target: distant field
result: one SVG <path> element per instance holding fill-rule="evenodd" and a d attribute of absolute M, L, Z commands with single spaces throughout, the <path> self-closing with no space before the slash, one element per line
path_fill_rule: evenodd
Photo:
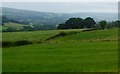
<path fill-rule="evenodd" d="M 2 30 L 5 30 L 9 27 L 1 26 L 0 25 L 0 30 L 2 33 Z"/>
<path fill-rule="evenodd" d="M 65 36 L 63 37 L 57 38 L 53 40 L 50 41 L 53 42 L 68 42 L 66 43 L 73 42 L 79 42 L 83 41 L 81 42 L 86 41 L 84 42 L 89 41 L 93 42 L 100 41 L 117 41 L 118 39 L 118 29 L 111 29 L 109 30 L 98 30 L 86 32 L 82 32 L 70 35 Z"/>
<path fill-rule="evenodd" d="M 116 29 L 112 29 L 108 30 L 98 30 L 83 32 L 80 31 L 82 30 L 73 30 L 75 31 L 79 32 L 78 33 L 55 38 L 47 41 L 40 44 L 35 44 L 23 46 L 11 47 L 7 48 L 3 48 L 3 72 L 117 72 L 118 70 L 118 30 Z M 3 41 L 14 41 L 23 39 L 27 39 L 33 41 L 45 40 L 47 38 L 53 36 L 61 31 L 73 31 L 71 30 L 52 30 L 50 31 L 44 31 L 24 32 L 17 32 L 7 33 L 3 33 Z"/>
<path fill-rule="evenodd" d="M 44 40 L 57 34 L 64 31 L 65 32 L 76 31 L 81 32 L 82 29 L 78 30 L 79 29 L 76 29 L 72 30 L 50 30 L 38 31 L 24 32 L 5 32 L 1 35 L 3 35 L 3 41 L 11 41 L 12 42 L 20 40 L 27 40 L 35 42 L 38 41 L 44 41 Z"/>
<path fill-rule="evenodd" d="M 7 27 L 12 27 L 18 29 L 23 29 L 23 24 L 19 24 L 10 22 L 9 23 L 5 23 L 4 26 Z"/>
<path fill-rule="evenodd" d="M 0 72 L 2 72 L 2 48 L 0 48 Z"/>
<path fill-rule="evenodd" d="M 13 28 L 17 30 L 22 30 L 24 25 L 23 24 L 19 24 L 10 22 L 9 23 L 5 23 L 4 26 L 1 26 L 0 31 L 5 30 L 9 27 Z"/>

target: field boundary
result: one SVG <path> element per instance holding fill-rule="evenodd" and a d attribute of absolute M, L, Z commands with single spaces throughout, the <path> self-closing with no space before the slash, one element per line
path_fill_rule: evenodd
<path fill-rule="evenodd" d="M 9 47 L 22 46 L 26 45 L 35 44 L 35 43 L 38 44 L 43 43 L 50 40 L 54 40 L 54 39 L 66 36 L 79 33 L 93 31 L 94 30 L 98 30 L 96 29 L 84 29 L 86 30 L 78 31 L 72 31 L 68 32 L 62 31 L 55 35 L 46 39 L 42 42 L 39 41 L 34 43 L 34 42 L 26 40 L 21 40 L 13 42 L 8 41 L 4 41 L 0 42 L 1 43 L 3 48 L 5 47 Z"/>
<path fill-rule="evenodd" d="M 45 41 L 52 40 L 56 38 L 66 36 L 78 33 L 91 31 L 96 30 L 98 29 L 84 29 L 86 30 L 82 30 L 81 32 L 74 31 L 68 32 L 61 31 L 63 32 L 58 33 L 58 34 L 53 36 L 46 39 Z"/>

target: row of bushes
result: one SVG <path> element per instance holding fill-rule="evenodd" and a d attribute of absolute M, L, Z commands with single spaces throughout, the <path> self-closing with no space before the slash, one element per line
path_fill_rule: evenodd
<path fill-rule="evenodd" d="M 21 41 L 12 42 L 8 41 L 4 41 L 0 42 L 1 45 L 2 43 L 2 47 L 7 47 L 20 46 L 26 45 L 33 44 L 33 42 L 26 40 L 19 40 Z M 63 31 L 54 36 L 47 39 L 45 40 L 50 40 L 55 38 L 58 37 L 65 36 L 66 35 L 78 33 L 74 31 L 69 32 L 65 32 Z M 36 43 L 40 43 L 42 42 L 38 42 Z"/>
<path fill-rule="evenodd" d="M 24 40 L 20 40 L 22 41 L 11 42 L 7 41 L 3 41 L 2 43 L 2 47 L 9 47 L 16 46 L 20 46 L 32 44 L 32 42 L 30 41 Z"/>
<path fill-rule="evenodd" d="M 74 31 L 66 32 L 62 31 L 56 35 L 53 36 L 45 40 L 50 40 L 55 38 L 64 36 L 74 34 L 79 33 L 81 32 Z M 90 31 L 97 30 L 99 29 L 87 29 L 82 31 L 83 32 Z"/>
<path fill-rule="evenodd" d="M 56 35 L 53 36 L 45 40 L 50 40 L 55 38 L 64 36 L 74 34 L 79 32 L 74 31 L 68 32 L 61 31 L 61 32 Z"/>
<path fill-rule="evenodd" d="M 26 45 L 33 44 L 33 42 L 26 40 L 22 40 L 14 42 L 4 41 L 1 43 L 0 44 L 2 44 L 2 47 L 7 47 L 20 46 Z M 81 32 L 73 31 L 68 32 L 62 31 L 56 35 L 53 36 L 45 40 L 47 41 L 48 40 L 55 39 L 55 38 L 64 36 L 74 34 L 79 33 Z M 83 32 L 96 30 L 98 29 L 87 29 L 85 30 L 81 31 Z M 42 42 L 38 42 L 36 43 L 40 43 Z"/>

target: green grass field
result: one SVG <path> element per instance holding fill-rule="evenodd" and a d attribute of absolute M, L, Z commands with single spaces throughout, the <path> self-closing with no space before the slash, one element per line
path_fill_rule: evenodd
<path fill-rule="evenodd" d="M 38 41 L 44 41 L 44 40 L 57 34 L 60 32 L 64 31 L 65 32 L 76 31 L 80 32 L 82 30 L 80 29 L 81 30 L 75 29 L 73 30 L 50 30 L 38 31 L 24 32 L 6 32 L 2 34 L 3 40 L 4 41 L 11 41 L 12 42 L 20 40 L 27 40 L 35 42 Z"/>
<path fill-rule="evenodd" d="M 1 32 L 8 29 L 8 27 L 11 28 L 13 28 L 17 30 L 22 30 L 24 25 L 22 24 L 15 23 L 9 22 L 10 23 L 6 23 L 2 26 L 0 26 L 0 32 Z"/>
<path fill-rule="evenodd" d="M 0 73 L 2 73 L 2 48 L 0 46 Z"/>
<path fill-rule="evenodd" d="M 3 33 L 3 41 L 15 41 L 19 40 L 26 39 L 33 41 L 36 41 L 43 40 L 44 42 L 40 44 L 36 44 L 21 46 L 3 48 L 2 50 L 3 52 L 3 72 L 117 72 L 118 70 L 118 30 L 116 29 L 112 29 L 108 30 L 97 30 L 85 32 L 81 32 L 81 30 L 75 30 L 73 31 L 78 31 L 78 33 L 64 36 L 55 38 L 47 41 L 44 41 L 45 39 L 55 35 L 59 33 L 60 31 L 64 31 L 68 32 L 73 30 L 59 30 L 43 31 L 23 32 L 21 32 Z"/>
<path fill-rule="evenodd" d="M 23 24 L 19 24 L 10 22 L 9 23 L 5 23 L 3 27 L 11 27 L 17 29 L 18 30 L 23 29 L 24 24 L 23 26 Z M 3 29 L 4 29 L 5 28 L 3 28 Z"/>

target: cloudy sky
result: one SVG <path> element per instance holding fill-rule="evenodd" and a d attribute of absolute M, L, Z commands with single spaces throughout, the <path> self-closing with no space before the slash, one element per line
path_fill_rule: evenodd
<path fill-rule="evenodd" d="M 2 2 L 119 2 L 119 0 L 2 0 Z"/>
<path fill-rule="evenodd" d="M 92 2 L 87 1 L 89 2 L 85 1 L 87 2 L 78 1 L 80 2 L 66 2 L 68 1 L 60 2 L 46 2 L 48 1 L 44 2 L 3 2 L 2 5 L 4 7 L 15 8 L 20 9 L 31 10 L 35 11 L 48 12 L 63 13 L 72 13 L 87 12 L 96 12 L 111 13 L 117 13 L 118 11 L 118 4 L 117 0 L 115 2 L 115 0 L 112 2 L 112 0 L 111 1 L 111 2 L 100 2 L 94 1 L 96 2 L 92 1 L 94 2 L 90 1 Z"/>

